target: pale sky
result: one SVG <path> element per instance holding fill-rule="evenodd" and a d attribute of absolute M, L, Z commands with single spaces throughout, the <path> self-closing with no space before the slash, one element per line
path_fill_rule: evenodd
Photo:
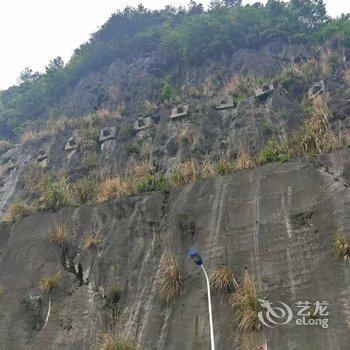
<path fill-rule="evenodd" d="M 65 62 L 69 60 L 75 48 L 79 47 L 82 43 L 88 40 L 91 33 L 95 32 L 117 9 L 123 9 L 128 5 L 137 6 L 141 1 L 145 7 L 152 9 L 162 8 L 166 5 L 188 5 L 189 0 L 176 1 L 172 0 L 64 0 L 57 1 L 49 0 L 0 0 L 0 43 L 1 47 L 0 60 L 0 89 L 5 89 L 9 86 L 15 84 L 20 73 L 27 65 L 34 70 L 43 71 L 48 62 L 57 56 L 61 56 Z M 326 0 L 328 13 L 333 17 L 350 12 L 350 0 Z M 211 1 L 209 0 L 198 1 L 206 5 Z M 244 3 L 254 3 L 254 0 L 248 0 Z"/>

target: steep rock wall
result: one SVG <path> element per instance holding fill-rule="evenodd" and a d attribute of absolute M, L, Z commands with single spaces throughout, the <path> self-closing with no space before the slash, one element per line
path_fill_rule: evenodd
<path fill-rule="evenodd" d="M 266 337 L 269 350 L 292 349 L 347 350 L 350 339 L 350 274 L 349 266 L 335 259 L 332 253 L 332 236 L 337 230 L 349 235 L 350 212 L 349 208 L 350 154 L 349 149 L 321 157 L 313 163 L 305 159 L 283 164 L 274 164 L 236 173 L 231 176 L 199 181 L 191 185 L 173 190 L 169 194 L 157 193 L 114 200 L 95 207 L 65 208 L 57 213 L 41 212 L 32 215 L 11 226 L 2 225 L 0 229 L 0 282 L 7 290 L 0 302 L 0 349 L 95 349 L 99 331 L 111 328 L 111 321 L 101 299 L 101 290 L 116 282 L 122 290 L 119 316 L 116 327 L 120 332 L 134 340 L 140 349 L 209 349 L 205 280 L 200 271 L 188 258 L 188 250 L 194 245 L 202 252 L 208 271 L 221 264 L 227 264 L 233 268 L 239 280 L 246 269 L 262 281 L 263 295 L 273 302 L 283 301 L 295 309 L 295 301 L 329 301 L 329 328 L 297 326 L 293 323 L 264 330 L 261 337 Z M 158 269 L 160 256 L 165 248 L 172 249 L 184 271 L 184 290 L 173 304 L 166 304 L 152 291 L 159 274 Z M 218 349 L 234 349 L 233 339 L 238 333 L 232 323 L 234 312 L 225 298 L 214 296 L 214 324 Z M 47 297 L 40 292 L 38 285 L 43 276 L 53 274 L 62 270 L 62 283 L 53 296 L 53 309 L 46 328 L 41 329 L 47 306 Z M 49 239 L 50 228 L 58 220 L 65 222 L 71 227 L 68 242 L 64 251 Z M 83 249 L 84 239 L 89 232 L 98 232 L 104 241 L 97 249 Z M 83 268 L 82 276 L 64 270 L 66 259 Z M 195 231 L 189 235 L 188 228 Z"/>

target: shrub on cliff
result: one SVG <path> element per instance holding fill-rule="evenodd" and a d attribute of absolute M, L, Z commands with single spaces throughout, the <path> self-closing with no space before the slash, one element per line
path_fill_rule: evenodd
<path fill-rule="evenodd" d="M 5 222 L 12 223 L 19 221 L 19 220 L 33 212 L 33 207 L 28 204 L 22 200 L 18 199 L 10 205 L 10 206 L 5 214 L 4 219 Z"/>
<path fill-rule="evenodd" d="M 231 301 L 236 313 L 235 319 L 238 325 L 238 328 L 243 331 L 259 331 L 262 329 L 262 325 L 259 319 L 258 315 L 262 308 L 259 301 L 262 297 L 261 287 L 259 283 L 251 275 L 246 272 L 242 283 L 238 284 L 236 290 L 231 297 Z"/>
<path fill-rule="evenodd" d="M 159 267 L 159 272 L 158 279 L 155 285 L 155 292 L 164 299 L 168 302 L 173 302 L 183 288 L 183 278 L 182 271 L 180 267 L 178 262 L 170 251 L 164 251 L 161 257 Z"/>
<path fill-rule="evenodd" d="M 99 350 L 136 350 L 136 347 L 130 341 L 115 333 L 109 332 L 104 332 L 100 335 L 100 339 Z"/>
<path fill-rule="evenodd" d="M 56 211 L 62 207 L 69 205 L 70 201 L 69 190 L 65 182 L 61 181 L 57 181 L 50 178 L 48 178 L 41 184 L 40 189 L 39 208 L 42 210 L 49 210 Z"/>
<path fill-rule="evenodd" d="M 145 177 L 136 183 L 135 187 L 135 191 L 138 193 L 143 193 L 161 191 L 167 191 L 170 189 L 170 185 L 169 181 L 166 177 L 162 175 L 158 176 L 154 175 L 146 175 Z"/>

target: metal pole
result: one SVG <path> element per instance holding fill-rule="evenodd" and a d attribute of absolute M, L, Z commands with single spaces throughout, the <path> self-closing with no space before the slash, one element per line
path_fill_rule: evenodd
<path fill-rule="evenodd" d="M 210 331 L 211 345 L 211 350 L 215 350 L 214 335 L 213 325 L 212 314 L 211 298 L 210 285 L 209 279 L 206 271 L 203 265 L 200 265 L 205 275 L 207 286 L 208 300 L 209 318 Z"/>

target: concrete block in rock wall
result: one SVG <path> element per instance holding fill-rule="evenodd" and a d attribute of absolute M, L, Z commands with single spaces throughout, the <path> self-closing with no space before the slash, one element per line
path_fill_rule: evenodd
<path fill-rule="evenodd" d="M 134 125 L 134 129 L 135 131 L 139 131 L 147 129 L 152 127 L 153 123 L 152 124 L 152 119 L 149 117 L 145 117 L 147 118 L 139 118 L 135 121 Z"/>
<path fill-rule="evenodd" d="M 308 96 L 309 100 L 310 100 L 322 94 L 326 91 L 325 84 L 323 80 L 320 80 L 322 81 L 316 83 L 310 88 L 308 92 Z"/>
<path fill-rule="evenodd" d="M 102 129 L 100 133 L 99 142 L 102 143 L 108 140 L 115 139 L 117 135 L 117 127 L 106 127 Z"/>
<path fill-rule="evenodd" d="M 227 109 L 235 107 L 234 100 L 233 102 L 233 97 L 229 95 L 225 95 L 227 96 L 221 96 L 216 100 L 215 107 L 218 111 L 219 110 Z"/>
<path fill-rule="evenodd" d="M 274 89 L 274 85 L 271 83 L 272 84 L 267 84 L 262 86 L 262 87 L 255 90 L 255 96 L 256 98 L 261 99 L 265 98 L 269 96 L 273 93 Z"/>
<path fill-rule="evenodd" d="M 171 119 L 174 119 L 182 117 L 187 115 L 188 113 L 188 104 L 186 105 L 181 104 L 176 107 L 172 109 L 171 115 Z"/>
<path fill-rule="evenodd" d="M 65 147 L 65 149 L 68 159 L 77 151 L 78 147 L 79 146 L 78 141 L 74 135 L 67 140 Z"/>
<path fill-rule="evenodd" d="M 40 166 L 44 168 L 47 166 L 48 162 L 48 155 L 46 151 L 42 150 L 38 152 L 40 153 L 39 154 L 37 158 L 37 162 L 39 165 Z"/>

